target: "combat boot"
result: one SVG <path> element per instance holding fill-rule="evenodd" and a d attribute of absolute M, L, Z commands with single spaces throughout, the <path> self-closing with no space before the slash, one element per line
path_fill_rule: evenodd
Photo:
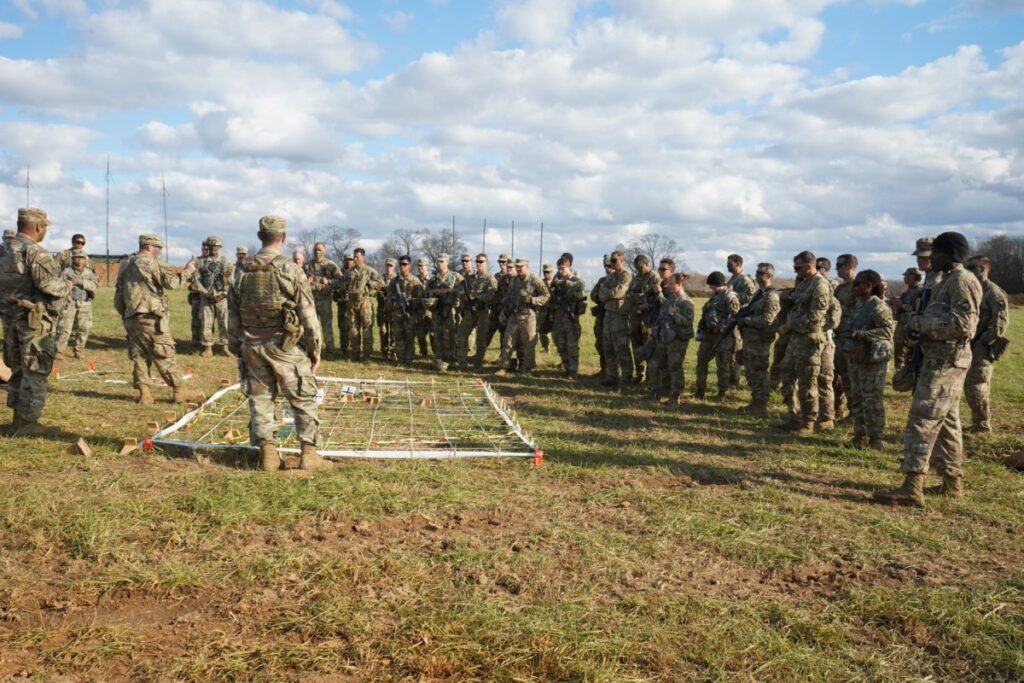
<path fill-rule="evenodd" d="M 301 455 L 300 468 L 303 470 L 312 470 L 323 469 L 329 465 L 318 453 L 315 445 L 306 443 L 301 443 Z"/>
<path fill-rule="evenodd" d="M 38 436 L 36 437 L 54 436 L 60 432 L 57 427 L 48 426 L 38 421 L 28 421 L 15 415 L 13 420 L 14 434 L 16 436 L 29 437 Z"/>
<path fill-rule="evenodd" d="M 744 412 L 754 415 L 764 415 L 768 414 L 768 408 L 766 404 L 758 402 L 752 402 L 744 407 Z"/>
<path fill-rule="evenodd" d="M 138 395 L 135 399 L 137 403 L 144 405 L 152 405 L 154 401 L 151 391 L 148 385 L 141 385 L 138 390 Z"/>
<path fill-rule="evenodd" d="M 204 358 L 208 358 L 213 357 L 213 352 L 212 345 L 203 345 L 203 349 L 200 356 Z"/>
<path fill-rule="evenodd" d="M 817 423 L 817 427 L 818 431 L 834 431 L 835 427 L 835 422 L 832 420 L 825 420 Z"/>
<path fill-rule="evenodd" d="M 929 495 L 946 495 L 955 498 L 961 498 L 963 495 L 963 484 L 962 477 L 956 477 L 944 475 L 942 483 L 936 486 L 926 488 L 924 492 Z"/>
<path fill-rule="evenodd" d="M 880 438 L 871 438 L 867 444 L 869 448 L 876 451 L 881 452 L 885 450 L 885 442 Z"/>
<path fill-rule="evenodd" d="M 192 402 L 201 403 L 205 401 L 205 397 L 201 392 L 187 389 L 179 384 L 173 388 L 173 403 L 185 403 Z"/>
<path fill-rule="evenodd" d="M 809 422 L 797 426 L 792 432 L 795 437 L 805 437 L 813 435 L 815 431 L 815 423 Z"/>
<path fill-rule="evenodd" d="M 78 359 L 82 358 L 82 354 L 81 352 L 78 348 L 74 348 L 76 349 L 73 349 L 73 358 Z"/>
<path fill-rule="evenodd" d="M 891 505 L 901 505 L 921 507 L 925 505 L 923 485 L 925 477 L 924 473 L 907 473 L 902 485 L 896 489 L 876 491 L 873 495 L 874 500 L 879 503 Z"/>
<path fill-rule="evenodd" d="M 60 361 L 64 360 L 64 356 L 63 352 L 58 351 L 54 356 L 53 360 L 56 361 Z"/>
<path fill-rule="evenodd" d="M 278 471 L 281 467 L 281 460 L 278 454 L 276 444 L 271 441 L 264 441 L 260 446 L 260 463 L 262 471 Z"/>
<path fill-rule="evenodd" d="M 233 358 L 235 356 L 231 352 L 227 344 L 221 344 L 220 347 L 222 352 L 225 356 Z"/>
<path fill-rule="evenodd" d="M 850 446 L 854 448 L 861 449 L 868 445 L 868 436 L 860 434 L 862 435 L 855 435 L 849 443 Z"/>

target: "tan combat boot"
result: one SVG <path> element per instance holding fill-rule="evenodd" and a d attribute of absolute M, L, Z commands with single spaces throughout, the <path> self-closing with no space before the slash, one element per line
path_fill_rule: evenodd
<path fill-rule="evenodd" d="M 942 483 L 936 486 L 928 487 L 924 492 L 930 495 L 946 495 L 955 498 L 961 498 L 963 495 L 963 484 L 962 477 L 955 477 L 944 475 Z"/>
<path fill-rule="evenodd" d="M 180 385 L 173 387 L 173 403 L 186 403 L 190 402 L 201 403 L 205 401 L 205 396 L 200 392 L 194 390 L 190 390 Z"/>
<path fill-rule="evenodd" d="M 815 432 L 815 423 L 809 422 L 798 426 L 798 427 L 793 430 L 793 435 L 797 437 L 805 437 L 813 435 Z"/>
<path fill-rule="evenodd" d="M 868 447 L 871 449 L 882 453 L 885 449 L 885 443 L 883 439 L 879 438 L 872 438 L 869 440 Z"/>
<path fill-rule="evenodd" d="M 48 436 L 54 436 L 59 433 L 59 428 L 45 425 L 39 421 L 30 421 L 15 415 L 13 422 L 15 436 L 28 437 L 37 436 L 41 437 Z"/>
<path fill-rule="evenodd" d="M 818 431 L 835 431 L 835 422 L 832 420 L 825 420 L 817 423 L 817 427 Z"/>
<path fill-rule="evenodd" d="M 265 441 L 260 446 L 260 462 L 262 471 L 278 471 L 281 467 L 282 463 L 277 451 L 276 443 L 269 441 Z"/>
<path fill-rule="evenodd" d="M 200 356 L 204 358 L 208 358 L 213 357 L 213 350 L 212 345 L 204 345 L 203 350 L 200 355 Z"/>
<path fill-rule="evenodd" d="M 306 443 L 301 443 L 301 455 L 300 468 L 303 470 L 315 470 L 325 468 L 328 464 L 318 453 L 315 445 Z"/>
<path fill-rule="evenodd" d="M 143 405 L 152 405 L 154 401 L 151 391 L 148 385 L 141 385 L 138 390 L 138 395 L 134 401 Z"/>
<path fill-rule="evenodd" d="M 896 489 L 877 491 L 873 494 L 874 501 L 891 505 L 904 505 L 920 507 L 924 507 L 925 503 L 923 486 L 925 477 L 924 473 L 907 473 L 903 484 Z"/>

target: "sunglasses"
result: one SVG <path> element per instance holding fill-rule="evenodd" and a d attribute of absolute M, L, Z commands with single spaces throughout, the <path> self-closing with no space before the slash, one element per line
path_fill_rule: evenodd
<path fill-rule="evenodd" d="M 757 276 L 764 276 L 771 275 L 770 271 L 759 270 L 755 272 L 756 277 Z"/>
<path fill-rule="evenodd" d="M 480 259 L 475 262 L 478 264 L 483 264 L 487 263 L 487 260 L 485 259 Z"/>
<path fill-rule="evenodd" d="M 670 268 L 666 267 L 659 267 L 658 270 L 660 272 L 665 272 L 670 270 Z"/>
<path fill-rule="evenodd" d="M 77 240 L 72 243 L 75 245 L 83 245 L 86 243 L 83 241 L 79 241 Z"/>

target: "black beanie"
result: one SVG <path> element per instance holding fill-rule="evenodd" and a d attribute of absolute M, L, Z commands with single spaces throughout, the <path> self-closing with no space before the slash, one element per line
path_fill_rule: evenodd
<path fill-rule="evenodd" d="M 963 263 L 968 257 L 970 253 L 970 247 L 966 238 L 961 234 L 957 232 L 944 232 L 936 237 L 932 246 L 933 251 L 940 251 L 951 256 L 955 262 Z"/>
<path fill-rule="evenodd" d="M 715 271 L 707 276 L 706 284 L 710 286 L 720 286 L 726 284 L 726 279 L 724 274 L 719 271 Z"/>

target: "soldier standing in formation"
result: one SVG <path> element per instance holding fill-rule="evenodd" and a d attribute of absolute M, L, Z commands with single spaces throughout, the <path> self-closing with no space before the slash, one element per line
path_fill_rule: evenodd
<path fill-rule="evenodd" d="M 446 371 L 449 365 L 456 363 L 456 307 L 458 296 L 458 286 L 462 281 L 462 276 L 449 269 L 449 256 L 443 253 L 437 256 L 435 273 L 426 286 L 430 298 L 435 300 L 432 315 L 432 323 L 434 344 L 433 349 L 435 357 L 433 363 L 434 370 Z"/>
<path fill-rule="evenodd" d="M 335 284 L 333 298 L 337 305 L 338 347 L 338 359 L 350 360 L 352 356 L 350 345 L 350 328 L 348 320 L 349 303 L 347 299 L 347 293 L 348 279 L 355 263 L 354 257 L 351 252 L 343 252 L 340 275 Z"/>
<path fill-rule="evenodd" d="M 646 299 L 648 308 L 645 316 L 651 328 L 651 333 L 645 345 L 643 355 L 649 355 L 646 381 L 648 385 L 648 395 L 653 399 L 658 399 L 662 396 L 667 396 L 670 391 L 670 379 L 667 364 L 659 363 L 656 374 L 652 362 L 657 343 L 654 326 L 667 296 L 668 288 L 674 274 L 675 264 L 671 258 L 663 258 L 659 263 L 657 271 L 659 281 L 647 294 Z"/>
<path fill-rule="evenodd" d="M 667 394 L 669 405 L 680 404 L 685 386 L 684 363 L 688 342 L 693 336 L 693 329 L 695 309 L 693 303 L 684 290 L 687 278 L 685 274 L 669 273 L 662 288 L 664 297 L 652 328 L 653 339 L 655 343 L 648 370 L 649 394 L 652 399 L 659 400 L 662 394 Z M 667 263 L 662 260 L 662 268 Z"/>
<path fill-rule="evenodd" d="M 150 367 L 154 365 L 166 384 L 173 388 L 173 402 L 178 403 L 203 399 L 202 394 L 185 390 L 182 373 L 176 362 L 175 342 L 170 329 L 170 313 L 166 291 L 185 285 L 196 270 L 196 260 L 191 260 L 180 274 L 175 274 L 169 265 L 160 263 L 159 258 L 163 243 L 156 234 L 144 234 L 139 236 L 139 251 L 125 260 L 119 269 L 114 300 L 115 309 L 122 317 L 128 340 L 129 356 L 133 364 L 133 386 L 138 391 L 137 402 L 146 405 L 154 403 L 151 388 L 155 384 L 150 374 Z"/>
<path fill-rule="evenodd" d="M 202 357 L 213 357 L 214 329 L 216 324 L 218 343 L 224 353 L 229 353 L 227 343 L 227 293 L 233 270 L 232 265 L 220 253 L 222 242 L 219 237 L 211 236 L 203 243 L 207 247 L 208 255 L 198 261 L 195 275 L 192 280 L 192 289 L 200 296 L 200 305 Z"/>
<path fill-rule="evenodd" d="M 457 288 L 457 294 L 462 317 L 457 331 L 456 354 L 457 369 L 463 370 L 467 368 L 470 343 L 475 340 L 474 354 L 472 358 L 474 371 L 482 372 L 483 363 L 490 324 L 490 308 L 497 291 L 497 281 L 488 269 L 488 258 L 486 254 L 481 253 L 476 256 L 476 271 L 467 274 Z"/>
<path fill-rule="evenodd" d="M 608 254 L 602 258 L 605 274 L 597 280 L 590 293 L 590 299 L 593 303 L 592 312 L 594 319 L 593 330 L 596 350 L 599 358 L 599 371 L 593 376 L 605 378 L 608 372 L 608 355 L 605 349 L 603 332 L 605 312 L 604 305 L 599 296 L 607 277 L 614 272 Z"/>
<path fill-rule="evenodd" d="M 559 354 L 565 378 L 577 379 L 579 366 L 579 344 L 581 333 L 580 316 L 586 309 L 587 292 L 585 282 L 582 278 L 573 272 L 569 258 L 563 256 L 557 261 L 558 271 L 548 285 L 550 297 L 546 307 L 549 313 L 556 348 Z"/>
<path fill-rule="evenodd" d="M 499 369 L 497 374 L 503 375 L 510 371 L 513 354 L 519 355 L 518 371 L 527 374 L 531 373 L 537 364 L 535 359 L 537 340 L 537 310 L 548 302 L 550 294 L 542 280 L 529 272 L 529 261 L 523 257 L 515 260 L 516 275 L 509 279 L 504 301 L 506 321 L 506 331 L 498 363 Z"/>
<path fill-rule="evenodd" d="M 229 319 L 231 351 L 239 356 L 242 390 L 248 400 L 250 415 L 250 443 L 260 448 L 261 468 L 266 471 L 275 471 L 284 466 L 276 446 L 275 400 L 281 394 L 288 402 L 294 416 L 296 436 L 301 446 L 301 469 L 317 469 L 325 464 L 317 451 L 319 436 L 316 371 L 321 360 L 321 332 L 309 283 L 298 265 L 290 262 L 280 253 L 287 236 L 285 219 L 275 216 L 265 216 L 260 219 L 258 235 L 262 245 L 261 250 L 244 261 L 242 274 L 234 281 L 229 298 Z"/>
<path fill-rule="evenodd" d="M 852 376 L 851 364 L 852 360 L 844 344 L 839 341 L 846 337 L 847 323 L 856 301 L 853 291 L 853 283 L 859 263 L 857 257 L 851 254 L 841 254 L 836 261 L 836 268 L 840 281 L 834 290 L 834 296 L 840 308 L 840 320 L 835 332 L 836 339 L 834 357 L 835 375 L 833 384 L 834 404 L 834 416 L 837 420 L 842 414 L 842 403 L 845 396 L 848 413 L 851 418 L 856 409 L 855 403 L 858 399 Z"/>
<path fill-rule="evenodd" d="M 604 318 L 602 329 L 602 342 L 606 356 L 606 377 L 603 384 L 618 390 L 623 389 L 633 378 L 633 361 L 628 328 L 628 305 L 627 298 L 632 282 L 632 276 L 625 266 L 625 257 L 622 251 L 614 251 L 609 257 L 611 272 L 603 278 L 598 293 L 598 302 L 603 306 Z"/>
<path fill-rule="evenodd" d="M 487 346 L 489 347 L 496 333 L 499 334 L 499 350 L 502 346 L 505 333 L 505 326 L 502 316 L 504 308 L 504 297 L 507 290 L 509 275 L 509 271 L 511 267 L 510 258 L 507 254 L 501 253 L 498 258 L 499 269 L 494 275 L 497 287 L 490 311 L 490 325 L 487 337 Z"/>
<path fill-rule="evenodd" d="M 893 350 L 895 369 L 899 370 L 904 364 L 907 350 L 906 333 L 910 317 L 919 309 L 919 301 L 924 291 L 921 285 L 922 277 L 921 272 L 916 268 L 907 268 L 903 274 L 903 281 L 907 288 L 899 297 L 892 297 L 890 302 L 896 321 L 896 327 Z"/>
<path fill-rule="evenodd" d="M 333 313 L 334 292 L 341 279 L 341 270 L 338 265 L 326 256 L 326 242 L 319 241 L 314 244 L 313 251 L 313 259 L 304 265 L 304 271 L 310 284 L 324 345 L 323 356 L 331 360 L 337 357 L 335 345 Z"/>
<path fill-rule="evenodd" d="M 977 277 L 983 289 L 977 329 L 972 341 L 972 361 L 965 379 L 965 395 L 972 414 L 972 423 L 968 431 L 978 434 L 989 434 L 992 430 L 990 419 L 990 394 L 993 365 L 1004 353 L 1008 344 L 1006 334 L 1008 326 L 1008 300 L 1005 291 L 988 278 L 992 263 L 987 255 L 977 255 L 969 259 L 967 269 Z"/>
<path fill-rule="evenodd" d="M 632 278 L 626 300 L 626 309 L 629 339 L 632 353 L 634 375 L 632 379 L 635 384 L 642 384 L 645 378 L 646 362 L 638 354 L 648 339 L 651 327 L 648 318 L 649 305 L 648 296 L 652 290 L 658 286 L 659 276 L 652 268 L 649 259 L 646 255 L 640 254 L 635 257 L 633 263 L 636 274 Z M 627 382 L 632 378 L 626 377 L 622 382 Z"/>
<path fill-rule="evenodd" d="M 739 297 L 728 285 L 724 274 L 715 270 L 707 278 L 706 283 L 713 294 L 702 308 L 702 314 L 698 326 L 697 337 L 699 342 L 696 372 L 695 398 L 703 399 L 706 394 L 708 369 L 710 361 L 714 359 L 716 364 L 718 399 L 724 400 L 732 386 L 731 371 L 733 363 L 737 336 L 734 320 L 741 306 Z"/>
<path fill-rule="evenodd" d="M 389 257 L 385 259 L 384 271 L 381 275 L 380 289 L 377 295 L 377 305 L 376 318 L 382 359 L 386 361 L 397 361 L 393 336 L 391 332 L 391 317 L 388 309 L 387 292 L 387 287 L 395 276 L 396 259 Z"/>
<path fill-rule="evenodd" d="M 202 296 L 196 288 L 194 278 L 188 282 L 188 290 L 187 301 L 190 307 L 190 320 L 191 342 L 192 349 L 197 351 L 201 350 L 202 344 Z M 195 263 L 200 263 L 206 259 L 209 255 L 209 248 L 205 239 L 201 246 L 201 254 Z"/>
<path fill-rule="evenodd" d="M 817 421 L 817 428 L 822 431 L 830 431 L 835 428 L 836 406 L 835 381 L 836 374 L 835 365 L 835 355 L 836 351 L 835 332 L 841 322 L 842 309 L 834 294 L 836 283 L 830 279 L 831 260 L 820 256 L 816 261 L 817 270 L 829 285 L 829 303 L 823 323 L 824 344 L 822 348 L 818 379 L 818 393 L 819 407 Z"/>
<path fill-rule="evenodd" d="M 386 290 L 387 302 L 387 309 L 390 315 L 390 328 L 398 361 L 404 365 L 411 365 L 415 350 L 417 322 L 417 311 L 422 300 L 424 287 L 422 281 L 411 273 L 411 259 L 407 254 L 398 259 L 399 272 L 389 283 Z"/>
<path fill-rule="evenodd" d="M 875 492 L 875 499 L 881 503 L 924 506 L 924 480 L 931 464 L 943 479 L 941 486 L 929 488 L 928 493 L 960 497 L 963 491 L 962 472 L 963 446 L 959 407 L 965 379 L 971 363 L 971 343 L 976 331 L 983 294 L 981 283 L 962 266 L 969 253 L 968 241 L 959 232 L 945 232 L 935 238 L 931 245 L 931 265 L 940 276 L 923 311 L 911 317 L 908 328 L 909 339 L 918 344 L 922 354 L 904 437 L 902 471 L 905 475 L 903 484 L 896 489 Z"/>
<path fill-rule="evenodd" d="M 751 395 L 751 401 L 746 410 L 756 414 L 766 414 L 771 390 L 771 381 L 769 373 L 770 357 L 770 348 L 775 336 L 776 322 L 781 310 L 780 296 L 772 286 L 775 269 L 772 263 L 759 263 L 755 272 L 756 283 L 759 288 L 737 319 L 737 327 L 743 341 L 745 372 Z"/>
<path fill-rule="evenodd" d="M 342 286 L 346 301 L 346 319 L 348 331 L 348 340 L 351 349 L 350 358 L 353 362 L 370 361 L 373 351 L 373 302 L 380 287 L 380 275 L 365 262 L 365 250 L 357 247 L 353 252 L 353 263 L 351 268 L 347 270 Z"/>
<path fill-rule="evenodd" d="M 88 256 L 86 249 L 86 240 L 83 234 L 74 234 L 72 237 L 72 246 L 61 251 L 58 257 L 58 265 L 62 271 L 72 265 L 73 252 L 80 251 L 84 256 L 85 260 L 84 267 L 89 270 L 93 269 L 92 263 Z"/>
<path fill-rule="evenodd" d="M 236 248 L 236 258 L 235 267 L 236 269 L 241 265 L 245 258 L 248 254 L 248 247 L 241 246 Z"/>
<path fill-rule="evenodd" d="M 539 342 L 543 353 L 548 353 L 550 344 L 550 335 L 553 329 L 552 308 L 552 303 L 549 299 L 549 303 L 537 311 Z M 542 266 L 542 274 L 541 279 L 550 291 L 553 278 L 553 269 L 550 263 L 545 262 Z"/>
<path fill-rule="evenodd" d="M 55 360 L 61 360 L 65 349 L 71 344 L 73 358 L 82 358 L 92 324 L 92 303 L 98 283 L 94 272 L 86 267 L 87 257 L 83 251 L 72 251 L 70 266 L 62 270 L 61 277 L 68 283 L 69 293 L 61 308 L 57 328 L 56 351 Z"/>
<path fill-rule="evenodd" d="M 743 271 L 744 258 L 738 254 L 732 254 L 727 257 L 727 271 L 730 275 L 727 285 L 739 297 L 741 310 L 746 307 L 758 291 L 758 287 L 754 279 Z M 745 363 L 742 338 L 737 337 L 730 369 L 730 380 L 734 389 L 740 386 L 740 369 Z"/>
<path fill-rule="evenodd" d="M 876 450 L 882 450 L 885 424 L 884 392 L 889 361 L 892 354 L 892 341 L 895 325 L 891 310 L 883 301 L 884 287 L 880 274 L 872 270 L 866 270 L 856 275 L 851 288 L 855 297 L 854 307 L 847 316 L 839 343 L 849 360 L 849 374 L 848 394 L 854 433 L 852 444 L 856 448 L 867 445 Z"/>
<path fill-rule="evenodd" d="M 46 212 L 37 208 L 24 208 L 18 210 L 17 233 L 7 244 L 0 262 L 0 291 L 4 292 L 0 303 L 4 324 L 4 361 L 12 373 L 8 383 L 7 405 L 13 409 L 12 430 L 19 436 L 42 436 L 54 434 L 55 430 L 40 423 L 47 392 L 47 379 L 51 371 L 55 352 L 54 331 L 60 304 L 67 295 L 68 283 L 61 277 L 57 261 L 41 244 L 47 232 L 48 220 Z"/>
<path fill-rule="evenodd" d="M 422 357 L 429 357 L 436 347 L 432 331 L 433 319 L 433 308 L 436 302 L 427 291 L 427 284 L 431 278 L 429 271 L 429 261 L 422 257 L 417 260 L 417 279 L 423 284 L 416 308 L 416 336 L 419 353 Z"/>

